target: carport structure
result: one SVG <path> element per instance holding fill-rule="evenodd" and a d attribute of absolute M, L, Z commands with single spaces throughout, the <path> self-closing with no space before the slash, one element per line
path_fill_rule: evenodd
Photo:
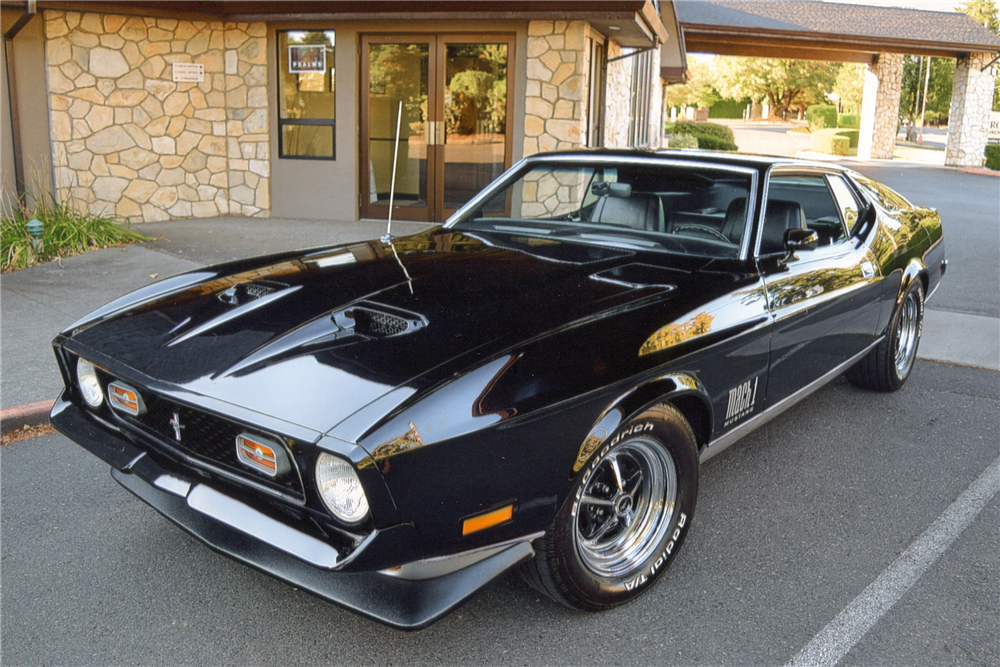
<path fill-rule="evenodd" d="M 767 57 L 866 63 L 865 84 L 858 155 L 863 159 L 892 159 L 897 130 L 904 54 L 956 58 L 945 163 L 954 166 L 982 166 L 996 79 L 997 60 L 1000 55 L 1000 37 L 964 14 L 798 0 L 692 0 L 675 4 L 687 51 L 725 55 Z"/>

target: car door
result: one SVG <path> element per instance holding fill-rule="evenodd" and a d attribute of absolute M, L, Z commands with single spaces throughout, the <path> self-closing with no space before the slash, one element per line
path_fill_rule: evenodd
<path fill-rule="evenodd" d="M 862 238 L 852 234 L 858 218 L 858 203 L 851 189 L 840 175 L 833 172 L 774 169 L 769 175 L 764 216 L 759 222 L 756 247 L 758 267 L 764 280 L 769 311 L 774 319 L 771 341 L 768 383 L 766 397 L 768 406 L 778 403 L 834 371 L 843 370 L 872 344 L 877 323 L 880 305 L 880 278 L 874 257 Z M 815 248 L 787 253 L 782 238 L 791 227 L 816 230 L 820 242 Z"/>

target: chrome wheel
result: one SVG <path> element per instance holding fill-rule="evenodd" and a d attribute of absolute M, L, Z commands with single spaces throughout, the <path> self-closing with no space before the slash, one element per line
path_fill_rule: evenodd
<path fill-rule="evenodd" d="M 619 577 L 627 575 L 639 568 L 655 551 L 669 528 L 677 500 L 678 478 L 675 464 L 669 453 L 654 441 L 642 437 L 625 442 L 613 449 L 597 466 L 584 488 L 580 498 L 574 533 L 577 550 L 585 566 L 595 574 L 605 577 Z"/>
<path fill-rule="evenodd" d="M 909 372 L 914 360 L 920 331 L 920 305 L 917 291 L 911 290 L 907 294 L 902 304 L 895 330 L 896 347 L 894 362 L 897 375 L 901 378 L 905 378 Z"/>

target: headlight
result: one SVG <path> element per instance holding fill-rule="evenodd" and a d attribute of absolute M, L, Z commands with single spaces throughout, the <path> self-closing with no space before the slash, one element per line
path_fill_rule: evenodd
<path fill-rule="evenodd" d="M 368 514 L 369 506 L 364 490 L 354 469 L 348 462 L 323 451 L 318 457 L 315 469 L 317 487 L 325 505 L 336 518 L 351 524 L 360 522 Z"/>
<path fill-rule="evenodd" d="M 103 392 L 93 364 L 82 358 L 77 359 L 77 373 L 78 385 L 82 395 L 89 406 L 96 408 L 102 404 L 104 399 Z"/>

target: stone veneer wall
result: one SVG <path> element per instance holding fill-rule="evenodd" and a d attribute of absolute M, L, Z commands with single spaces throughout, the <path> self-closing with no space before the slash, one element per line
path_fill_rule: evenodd
<path fill-rule="evenodd" d="M 44 12 L 56 197 L 81 209 L 119 215 L 134 222 L 220 215 L 269 215 L 269 138 L 266 30 L 265 23 L 221 23 L 48 10 Z M 173 83 L 171 63 L 204 63 L 205 81 L 200 83 Z"/>
<path fill-rule="evenodd" d="M 897 135 L 903 71 L 903 55 L 895 53 L 880 53 L 876 63 L 869 66 L 870 75 L 874 75 L 878 81 L 874 104 L 874 117 L 871 142 L 871 153 L 869 157 L 875 159 L 892 159 Z M 862 154 L 866 138 L 862 137 L 859 144 L 859 157 L 865 159 Z M 866 124 L 863 117 L 862 134 L 866 133 Z M 862 107 L 870 103 L 866 96 Z M 866 115 L 863 107 L 862 116 Z"/>
<path fill-rule="evenodd" d="M 528 26 L 526 99 L 523 154 L 527 156 L 542 151 L 581 147 L 585 126 L 585 83 L 586 63 L 584 46 L 589 25 L 581 21 L 531 21 Z"/>
<path fill-rule="evenodd" d="M 957 60 L 954 74 L 945 165 L 979 167 L 983 165 L 996 79 L 996 65 L 985 67 L 994 55 L 987 53 L 973 53 Z"/>
<path fill-rule="evenodd" d="M 629 129 L 631 109 L 632 58 L 626 58 L 612 62 L 608 62 L 605 94 L 604 145 L 610 148 L 620 148 L 629 146 Z M 622 47 L 617 43 L 610 40 L 607 43 L 607 57 L 609 61 L 622 55 Z"/>

